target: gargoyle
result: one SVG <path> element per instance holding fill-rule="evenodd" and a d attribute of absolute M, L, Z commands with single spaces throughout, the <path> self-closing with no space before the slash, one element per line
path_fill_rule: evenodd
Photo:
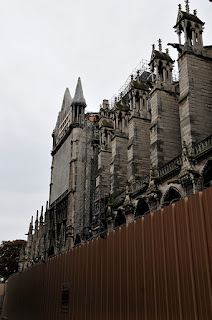
<path fill-rule="evenodd" d="M 176 43 L 168 43 L 167 45 L 173 46 L 172 47 L 177 49 L 179 53 L 182 53 L 183 52 L 183 48 L 184 46 L 180 44 Z"/>

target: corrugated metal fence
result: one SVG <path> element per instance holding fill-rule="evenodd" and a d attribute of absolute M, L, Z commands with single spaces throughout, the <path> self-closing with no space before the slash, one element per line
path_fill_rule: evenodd
<path fill-rule="evenodd" d="M 57 319 L 93 320 L 156 319 L 212 319 L 212 291 L 211 282 L 212 248 L 211 234 L 212 220 L 212 187 L 201 192 L 126 225 L 108 234 L 106 239 L 98 238 L 50 259 L 10 278 L 8 284 L 3 311 L 3 315 L 10 320 Z"/>

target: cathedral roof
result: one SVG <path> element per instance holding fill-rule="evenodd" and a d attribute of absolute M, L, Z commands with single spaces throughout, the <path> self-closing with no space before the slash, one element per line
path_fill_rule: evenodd
<path fill-rule="evenodd" d="M 132 81 L 131 85 L 132 85 L 133 88 L 138 89 L 149 90 L 149 88 L 147 84 L 145 82 L 141 81 Z"/>
<path fill-rule="evenodd" d="M 202 25 L 204 25 L 204 21 L 203 23 L 196 15 L 192 14 L 191 14 L 188 12 L 183 11 L 179 11 L 176 24 L 174 27 L 175 28 L 181 21 L 185 19 L 188 20 L 198 23 Z"/>
<path fill-rule="evenodd" d="M 72 105 L 76 105 L 75 104 L 84 106 L 85 107 L 86 107 L 86 103 L 83 93 L 83 91 L 80 77 L 79 76 L 78 80 L 75 93 L 74 97 L 72 101 Z"/>
<path fill-rule="evenodd" d="M 112 128 L 114 127 L 113 122 L 111 119 L 103 119 L 102 122 L 103 126 L 107 127 Z"/>
<path fill-rule="evenodd" d="M 130 109 L 128 105 L 119 101 L 115 103 L 115 109 L 123 111 L 129 111 L 129 109 Z"/>
<path fill-rule="evenodd" d="M 63 120 L 67 114 L 70 110 L 71 105 L 72 101 L 72 99 L 68 88 L 66 88 L 66 91 L 65 91 L 62 105 L 60 117 L 61 117 L 61 121 L 63 121 Z"/>
<path fill-rule="evenodd" d="M 173 61 L 169 55 L 170 54 L 165 53 L 161 51 L 155 50 L 154 49 L 152 55 L 151 60 L 152 60 L 156 58 L 163 60 L 165 60 L 173 62 Z"/>
<path fill-rule="evenodd" d="M 68 113 L 66 112 L 69 111 L 71 105 L 72 99 L 68 88 L 67 87 L 64 95 L 64 96 L 62 108 L 64 111 L 64 113 Z"/>
<path fill-rule="evenodd" d="M 68 88 L 66 88 L 64 95 L 64 96 L 62 104 L 61 111 L 59 112 L 55 128 L 53 132 L 57 138 L 58 133 L 58 129 L 60 125 L 70 110 L 71 105 L 72 101 L 72 99 Z"/>

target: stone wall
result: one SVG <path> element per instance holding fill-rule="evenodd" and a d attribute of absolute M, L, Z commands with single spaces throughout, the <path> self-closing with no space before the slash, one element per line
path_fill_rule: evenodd
<path fill-rule="evenodd" d="M 151 114 L 152 116 L 151 121 L 150 132 L 151 154 L 151 164 L 158 167 L 163 165 L 181 153 L 180 130 L 179 114 L 178 105 L 178 97 L 174 90 L 170 91 L 156 88 L 151 94 Z"/>
<path fill-rule="evenodd" d="M 126 187 L 127 177 L 127 149 L 128 139 L 125 135 L 120 133 L 120 134 L 117 133 L 114 137 L 112 141 L 112 161 L 110 165 L 110 171 L 111 189 L 111 193 L 113 194 L 117 194 L 124 191 Z"/>
<path fill-rule="evenodd" d="M 51 186 L 50 201 L 50 205 L 62 194 L 69 188 L 69 169 L 70 165 L 71 149 L 71 136 L 69 135 L 66 140 L 61 146 L 54 156 L 53 155 L 52 168 L 52 177 Z"/>
<path fill-rule="evenodd" d="M 111 154 L 111 150 L 101 148 L 98 155 L 98 175 L 96 179 L 96 187 L 99 187 L 100 193 L 103 194 L 109 194 L 110 190 L 110 172 Z"/>
<path fill-rule="evenodd" d="M 149 134 L 150 120 L 137 117 L 132 117 L 129 121 L 129 128 L 128 151 L 128 181 L 136 180 L 140 177 L 149 173 L 150 165 L 150 138 Z"/>
<path fill-rule="evenodd" d="M 180 83 L 180 106 L 179 104 L 180 115 L 181 133 L 182 141 L 185 141 L 188 146 L 194 145 L 208 136 L 212 131 L 212 102 L 211 98 L 212 86 L 212 60 L 203 56 L 199 56 L 192 53 L 186 53 L 180 57 L 179 61 Z"/>

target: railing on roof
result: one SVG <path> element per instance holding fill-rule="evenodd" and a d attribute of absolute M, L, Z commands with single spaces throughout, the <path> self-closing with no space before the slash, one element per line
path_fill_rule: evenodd
<path fill-rule="evenodd" d="M 146 175 L 142 177 L 141 180 L 136 181 L 133 185 L 132 183 L 132 193 L 133 193 L 144 188 L 145 186 L 149 184 L 149 182 L 150 176 L 148 175 Z"/>
<path fill-rule="evenodd" d="M 161 177 L 181 167 L 182 163 L 182 156 L 180 155 L 170 161 L 164 165 L 162 167 L 158 168 L 158 177 Z"/>
<path fill-rule="evenodd" d="M 211 148 L 212 146 L 212 135 L 210 135 L 210 136 L 201 141 L 195 145 L 192 149 L 192 156 L 197 156 L 202 153 L 206 151 L 206 150 Z"/>
<path fill-rule="evenodd" d="M 123 97 L 124 96 L 126 95 L 130 88 L 130 83 L 133 77 L 133 80 L 135 80 L 139 71 L 140 76 L 144 71 L 151 73 L 150 71 L 149 65 L 147 60 L 143 59 L 142 59 L 136 67 L 131 73 L 130 75 L 125 82 L 122 87 L 118 90 L 118 94 L 113 95 L 113 96 L 109 101 L 109 108 L 111 109 L 113 108 L 115 103 L 115 99 L 121 100 L 120 99 L 122 94 Z M 179 81 L 179 72 L 175 70 L 172 70 L 172 76 L 173 82 L 175 82 Z M 151 80 L 151 74 L 150 74 L 148 79 L 146 80 Z"/>
<path fill-rule="evenodd" d="M 58 131 L 58 139 L 60 139 L 64 134 L 67 130 L 70 125 L 70 112 L 68 112 L 66 116 L 60 125 Z"/>
<path fill-rule="evenodd" d="M 119 101 L 121 95 L 121 93 L 123 97 L 129 90 L 130 82 L 131 82 L 131 78 L 133 75 L 133 79 L 136 79 L 138 71 L 139 71 L 140 76 L 144 71 L 149 72 L 150 72 L 149 65 L 148 66 L 148 61 L 144 59 L 142 59 L 133 71 L 132 71 L 130 75 L 125 82 L 121 88 L 119 89 L 118 94 L 115 94 L 109 101 L 109 105 L 110 109 L 112 109 L 114 105 L 115 101 L 115 98 L 118 98 Z"/>

